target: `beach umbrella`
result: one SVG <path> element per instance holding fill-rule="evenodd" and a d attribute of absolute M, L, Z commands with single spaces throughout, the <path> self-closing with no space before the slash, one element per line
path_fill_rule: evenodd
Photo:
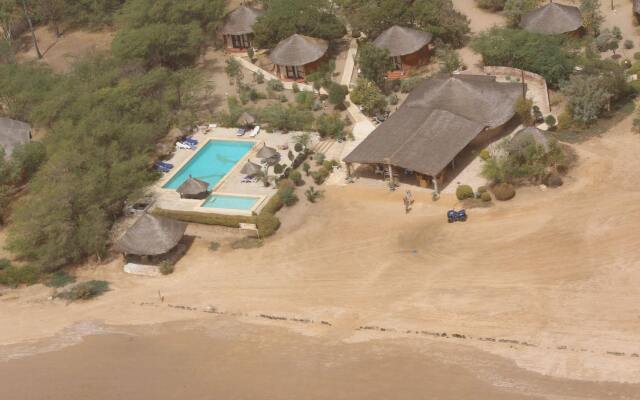
<path fill-rule="evenodd" d="M 207 196 L 209 191 L 209 183 L 205 181 L 189 176 L 189 178 L 185 181 L 177 188 L 177 192 L 184 198 L 202 198 Z"/>
<path fill-rule="evenodd" d="M 275 157 L 277 157 L 279 154 L 277 150 L 268 146 L 264 145 L 257 153 L 257 157 L 263 159 L 267 159 Z"/>
<path fill-rule="evenodd" d="M 262 167 L 261 166 L 250 161 L 246 161 L 248 162 L 245 164 L 241 170 L 241 173 L 246 175 L 251 176 L 258 174 L 262 169 Z"/>

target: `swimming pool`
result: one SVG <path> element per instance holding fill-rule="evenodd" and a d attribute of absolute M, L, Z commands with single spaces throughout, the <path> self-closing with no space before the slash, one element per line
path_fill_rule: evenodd
<path fill-rule="evenodd" d="M 243 196 L 212 194 L 207 199 L 202 205 L 202 207 L 209 208 L 229 209 L 249 211 L 253 209 L 253 208 L 260 199 L 259 197 Z"/>
<path fill-rule="evenodd" d="M 171 189 L 176 189 L 186 180 L 191 176 L 209 183 L 211 190 L 253 147 L 256 142 L 250 141 L 218 140 L 209 140 L 164 186 L 162 188 Z"/>

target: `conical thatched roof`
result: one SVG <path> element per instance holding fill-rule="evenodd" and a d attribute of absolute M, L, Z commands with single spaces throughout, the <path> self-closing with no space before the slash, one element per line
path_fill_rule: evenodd
<path fill-rule="evenodd" d="M 255 175 L 262 171 L 262 170 L 261 166 L 250 161 L 246 161 L 248 162 L 245 164 L 241 170 L 241 173 L 250 176 Z"/>
<path fill-rule="evenodd" d="M 633 0 L 633 12 L 637 14 L 640 14 L 640 0 Z"/>
<path fill-rule="evenodd" d="M 551 2 L 522 16 L 520 25 L 522 29 L 532 32 L 546 34 L 559 34 L 576 31 L 582 26 L 582 17 L 579 8 L 574 6 L 569 6 Z"/>
<path fill-rule="evenodd" d="M 526 127 L 517 132 L 510 140 L 508 146 L 509 151 L 516 151 L 520 150 L 528 144 L 533 143 L 542 146 L 547 152 L 549 149 L 549 145 L 550 139 L 546 131 L 544 131 L 536 127 Z"/>
<path fill-rule="evenodd" d="M 265 145 L 257 152 L 257 157 L 262 159 L 271 158 L 278 155 L 278 151 L 274 149 Z"/>
<path fill-rule="evenodd" d="M 258 17 L 262 15 L 264 11 L 245 6 L 240 6 L 228 14 L 225 20 L 221 33 L 225 35 L 239 35 L 253 33 L 253 25 L 256 21 Z"/>
<path fill-rule="evenodd" d="M 195 196 L 203 194 L 208 192 L 209 184 L 208 182 L 194 178 L 190 176 L 187 180 L 182 183 L 177 189 L 177 191 L 182 197 L 189 196 Z"/>
<path fill-rule="evenodd" d="M 255 117 L 245 111 L 245 112 L 242 113 L 238 119 L 239 123 L 243 124 L 254 124 L 255 122 Z"/>
<path fill-rule="evenodd" d="M 11 155 L 15 147 L 19 145 L 28 143 L 31 138 L 31 128 L 29 124 L 19 121 L 6 118 L 0 118 L 0 146 L 4 147 L 5 158 L 9 158 Z"/>
<path fill-rule="evenodd" d="M 443 76 L 429 79 L 414 89 L 401 107 L 379 126 L 358 146 L 346 157 L 343 161 L 363 164 L 386 163 L 432 176 L 441 172 L 454 158 L 461 151 L 486 128 L 498 127 L 509 121 L 515 114 L 515 103 L 522 92 L 522 86 L 518 83 L 497 82 L 493 76 L 456 75 L 451 77 Z"/>
<path fill-rule="evenodd" d="M 316 61 L 324 56 L 328 48 L 328 42 L 322 39 L 314 38 L 297 34 L 295 34 L 283 40 L 270 52 L 269 59 L 275 64 L 279 65 L 298 66 L 304 65 Z"/>
<path fill-rule="evenodd" d="M 155 216 L 144 213 L 126 232 L 115 244 L 114 249 L 117 251 L 129 254 L 142 255 L 160 255 L 168 252 L 175 247 L 182 238 L 186 229 L 187 224 L 183 222 Z"/>
<path fill-rule="evenodd" d="M 394 25 L 380 34 L 373 43 L 378 47 L 389 51 L 390 56 L 399 56 L 411 54 L 421 49 L 429 43 L 430 43 L 433 37 L 431 33 Z"/>

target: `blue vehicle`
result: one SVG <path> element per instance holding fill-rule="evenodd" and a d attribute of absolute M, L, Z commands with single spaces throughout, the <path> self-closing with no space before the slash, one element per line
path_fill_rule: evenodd
<path fill-rule="evenodd" d="M 466 210 L 464 209 L 458 211 L 454 210 L 449 210 L 447 213 L 447 218 L 449 223 L 458 222 L 458 221 L 463 222 L 467 221 L 467 217 Z"/>

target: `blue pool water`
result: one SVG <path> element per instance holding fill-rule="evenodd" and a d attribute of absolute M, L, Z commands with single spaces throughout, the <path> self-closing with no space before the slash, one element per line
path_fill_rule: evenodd
<path fill-rule="evenodd" d="M 242 141 L 220 140 L 211 140 L 198 151 L 163 187 L 170 189 L 177 189 L 190 175 L 201 180 L 208 182 L 210 189 L 216 185 L 250 150 L 254 146 L 254 142 Z"/>
<path fill-rule="evenodd" d="M 259 198 L 255 197 L 235 196 L 229 195 L 211 194 L 207 199 L 202 205 L 202 207 L 211 208 L 231 209 L 238 210 L 246 210 L 248 211 L 252 209 L 254 205 L 258 202 Z"/>

